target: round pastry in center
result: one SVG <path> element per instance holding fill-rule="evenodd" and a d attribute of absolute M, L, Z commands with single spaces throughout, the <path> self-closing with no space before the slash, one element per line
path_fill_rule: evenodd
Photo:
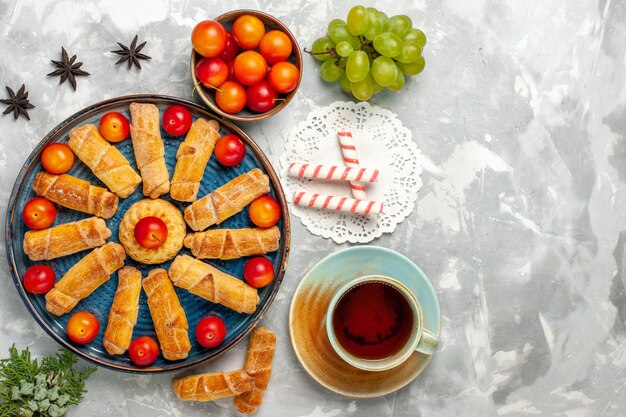
<path fill-rule="evenodd" d="M 158 264 L 171 259 L 181 250 L 186 232 L 186 226 L 180 211 L 170 203 L 160 199 L 144 199 L 133 204 L 125 213 L 119 227 L 119 239 L 127 254 L 135 260 L 147 264 Z M 155 223 L 160 219 L 166 226 L 165 233 L 153 233 L 149 227 L 146 239 L 158 240 L 158 244 L 152 245 L 137 240 L 136 226 L 142 219 L 146 219 L 150 223 Z M 140 224 L 140 228 L 144 228 L 144 224 Z"/>

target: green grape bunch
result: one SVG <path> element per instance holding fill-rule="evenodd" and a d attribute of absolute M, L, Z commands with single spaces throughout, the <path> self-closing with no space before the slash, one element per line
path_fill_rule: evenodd
<path fill-rule="evenodd" d="M 426 36 L 420 29 L 414 28 L 410 17 L 402 14 L 390 17 L 374 8 L 357 5 L 350 9 L 346 21 L 334 19 L 328 24 L 327 35 L 316 40 L 309 52 L 305 47 L 305 51 L 321 62 L 320 75 L 323 80 L 331 83 L 338 82 L 342 92 L 351 93 L 357 100 L 367 100 L 385 88 L 390 91 L 397 92 L 405 86 L 405 76 L 416 76 L 426 67 L 422 51 L 426 44 Z"/>

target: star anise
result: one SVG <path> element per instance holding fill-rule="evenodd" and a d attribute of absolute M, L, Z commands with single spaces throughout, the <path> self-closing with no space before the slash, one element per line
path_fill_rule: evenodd
<path fill-rule="evenodd" d="M 141 67 L 140 60 L 149 60 L 152 58 L 140 52 L 146 44 L 146 40 L 137 46 L 138 36 L 137 34 L 132 41 L 130 47 L 128 47 L 119 42 L 117 42 L 121 49 L 112 51 L 110 52 L 121 56 L 116 63 L 116 65 L 120 64 L 126 61 L 128 62 L 128 69 L 131 70 L 133 63 L 141 71 Z"/>
<path fill-rule="evenodd" d="M 16 121 L 20 115 L 24 116 L 28 120 L 30 120 L 27 110 L 35 108 L 35 106 L 30 103 L 28 99 L 28 93 L 25 89 L 25 85 L 23 84 L 16 94 L 12 89 L 7 86 L 5 86 L 10 98 L 8 99 L 1 99 L 0 102 L 9 106 L 3 111 L 3 115 L 6 115 L 12 112 Z"/>
<path fill-rule="evenodd" d="M 76 54 L 69 58 L 66 50 L 62 46 L 62 60 L 60 61 L 50 60 L 58 69 L 46 75 L 51 76 L 60 76 L 60 85 L 66 80 L 68 79 L 74 90 L 76 90 L 76 76 L 87 76 L 91 74 L 79 68 L 84 64 L 81 62 L 75 62 L 76 58 Z"/>

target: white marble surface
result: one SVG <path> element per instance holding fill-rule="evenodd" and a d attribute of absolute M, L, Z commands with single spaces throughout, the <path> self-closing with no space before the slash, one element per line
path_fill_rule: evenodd
<path fill-rule="evenodd" d="M 278 352 L 271 385 L 258 415 L 328 417 L 350 415 L 379 417 L 440 416 L 622 416 L 626 407 L 626 300 L 624 258 L 626 231 L 626 0 L 528 1 L 463 0 L 365 1 L 389 13 L 407 13 L 428 35 L 426 71 L 398 95 L 382 94 L 371 101 L 398 113 L 427 158 L 416 211 L 392 234 L 373 242 L 408 254 L 431 278 L 442 305 L 443 343 L 433 362 L 419 379 L 395 395 L 373 400 L 351 400 L 333 394 L 318 386 L 299 366 L 289 344 L 287 322 L 290 299 L 304 271 L 323 256 L 344 247 L 311 235 L 294 220 L 292 254 L 281 293 L 263 322 L 278 332 Z M 0 1 L 0 83 L 18 88 L 25 81 L 35 106 L 29 122 L 0 117 L 0 200 L 6 203 L 16 174 L 32 148 L 56 123 L 90 103 L 128 93 L 156 92 L 190 98 L 191 88 L 188 71 L 189 34 L 195 22 L 233 8 L 249 7 L 265 10 L 284 20 L 305 47 L 321 34 L 330 18 L 343 17 L 352 3 L 323 0 L 257 2 L 241 1 L 10 1 Z M 169 389 L 170 375 L 139 377 L 100 369 L 89 382 L 87 399 L 69 416 L 176 416 L 235 415 L 229 400 L 206 404 L 180 404 Z M 276 164 L 288 131 L 312 109 L 345 97 L 335 88 L 326 88 L 316 74 L 319 65 L 306 58 L 304 80 L 297 97 L 286 110 L 268 121 L 243 126 Z M 0 242 L 0 354 L 14 342 L 39 354 L 54 352 L 56 344 L 40 330 L 19 300 L 7 271 L 4 242 Z M 57 58 L 62 44 L 80 59 L 92 76 L 78 79 L 78 92 L 44 75 L 53 70 L 48 59 Z M 154 58 L 139 72 L 114 67 L 115 41 L 130 42 L 135 33 L 149 42 L 144 51 Z M 237 368 L 243 359 L 245 346 L 239 346 L 223 358 L 198 370 Z M 2 219 L 7 207 L 0 205 Z"/>

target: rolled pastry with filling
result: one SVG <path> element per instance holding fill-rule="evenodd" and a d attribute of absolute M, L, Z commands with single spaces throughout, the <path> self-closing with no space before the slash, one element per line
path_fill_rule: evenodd
<path fill-rule="evenodd" d="M 257 289 L 247 284 L 242 280 L 223 272 L 208 264 L 187 255 L 179 255 L 174 260 L 169 269 L 169 276 L 175 286 L 183 288 L 196 295 L 214 303 L 218 303 L 239 313 L 251 314 L 255 311 L 260 300 L 258 294 Z"/>
<path fill-rule="evenodd" d="M 95 249 L 84 257 L 68 270 L 64 275 L 46 295 L 46 308 L 49 312 L 58 316 L 68 313 L 83 299 L 88 297 L 99 287 L 109 279 L 112 274 L 123 266 L 126 255 L 122 245 L 110 242 L 99 248 Z"/>
<path fill-rule="evenodd" d="M 112 192 L 116 194 L 121 198 L 125 198 L 132 194 L 141 181 L 141 177 L 134 170 L 130 165 L 129 161 L 121 154 L 117 148 L 113 146 L 102 137 L 97 127 L 91 124 L 82 126 L 71 129 L 69 135 L 68 145 L 81 161 L 87 165 L 91 170 L 108 188 Z"/>
<path fill-rule="evenodd" d="M 256 168 L 239 176 L 230 181 L 193 203 L 184 210 L 184 218 L 188 225 L 195 231 L 201 231 L 212 225 L 220 223 L 239 212 L 254 200 L 270 191 L 269 182 L 269 177 L 262 173 L 261 169 Z"/>
<path fill-rule="evenodd" d="M 131 103 L 130 107 L 131 119 L 130 132 L 137 166 L 140 172 L 143 183 L 143 194 L 153 199 L 169 192 L 170 188 L 169 175 L 166 165 L 164 156 L 165 154 L 163 141 L 160 134 L 160 120 L 158 108 L 154 104 L 135 103 Z"/>
<path fill-rule="evenodd" d="M 186 136 L 185 140 L 179 146 L 176 156 L 177 161 L 171 182 L 170 195 L 174 200 L 188 202 L 192 202 L 196 200 L 202 178 L 208 162 L 213 152 L 216 143 L 219 138 L 219 123 L 214 120 L 208 121 L 199 117 L 192 125 Z"/>

